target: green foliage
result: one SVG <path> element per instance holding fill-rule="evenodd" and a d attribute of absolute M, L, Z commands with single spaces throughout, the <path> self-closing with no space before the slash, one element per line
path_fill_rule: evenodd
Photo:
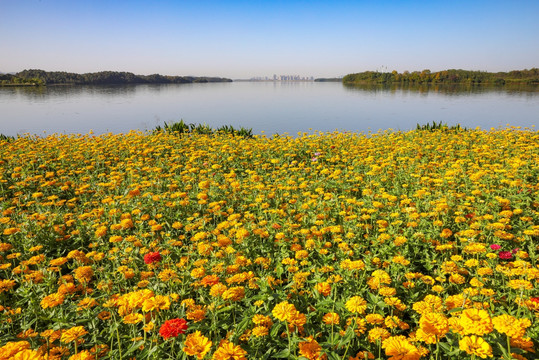
<path fill-rule="evenodd" d="M 437 123 L 433 121 L 432 124 L 428 124 L 428 123 L 424 125 L 417 124 L 416 129 L 416 130 L 423 131 L 433 131 L 437 130 L 446 131 L 464 131 L 468 130 L 468 129 L 464 127 L 463 129 L 459 124 L 453 126 L 449 126 L 446 124 L 442 124 L 442 122 Z"/>
<path fill-rule="evenodd" d="M 166 76 L 157 74 L 147 75 L 136 75 L 132 73 L 126 72 L 103 71 L 101 72 L 81 74 L 64 72 L 48 72 L 43 70 L 32 69 L 28 70 L 24 70 L 14 75 L 2 75 L 0 79 L 4 85 L 33 84 L 33 85 L 58 84 L 87 85 L 108 85 L 131 84 L 172 84 L 195 83 L 222 82 L 231 82 L 232 80 L 223 78 L 213 77 L 172 76 Z"/>
<path fill-rule="evenodd" d="M 209 126 L 205 124 L 192 124 L 194 123 L 186 124 L 181 118 L 180 122 L 171 123 L 171 124 L 165 122 L 163 127 L 157 126 L 153 131 L 153 133 L 161 132 L 165 132 L 171 134 L 176 134 L 180 135 L 193 133 L 209 135 L 220 134 L 225 134 L 242 137 L 249 138 L 253 138 L 252 129 L 244 128 L 243 126 L 237 129 L 230 125 L 225 125 L 218 128 L 214 129 Z"/>
<path fill-rule="evenodd" d="M 432 72 L 427 69 L 420 72 L 419 71 L 399 73 L 397 71 L 389 72 L 368 71 L 364 72 L 346 75 L 343 79 L 343 83 L 347 84 L 360 83 L 370 83 L 383 84 L 392 83 L 437 84 L 445 83 L 450 84 L 460 83 L 477 85 L 482 84 L 503 85 L 513 83 L 539 84 L 539 68 L 533 68 L 529 70 L 516 70 L 508 72 L 502 72 L 494 73 L 479 71 L 471 71 L 458 69 L 452 69 L 436 72 Z"/>
<path fill-rule="evenodd" d="M 0 133 L 0 141 L 2 141 L 11 142 L 15 140 L 15 137 L 11 136 L 8 136 Z"/>

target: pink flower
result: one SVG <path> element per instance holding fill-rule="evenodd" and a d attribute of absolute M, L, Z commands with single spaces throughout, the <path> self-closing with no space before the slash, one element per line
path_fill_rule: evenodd
<path fill-rule="evenodd" d="M 502 259 L 507 260 L 512 258 L 512 252 L 508 251 L 503 251 L 499 252 L 499 258 Z"/>
<path fill-rule="evenodd" d="M 489 246 L 491 247 L 490 248 L 495 251 L 499 250 L 500 248 L 501 250 L 501 246 L 497 244 L 493 244 Z"/>

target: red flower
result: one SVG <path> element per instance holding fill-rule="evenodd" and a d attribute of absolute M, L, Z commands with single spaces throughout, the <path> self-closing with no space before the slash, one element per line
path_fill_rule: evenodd
<path fill-rule="evenodd" d="M 532 297 L 530 300 L 535 303 L 538 303 L 539 305 L 539 297 Z"/>
<path fill-rule="evenodd" d="M 503 251 L 499 252 L 499 258 L 502 259 L 507 260 L 512 258 L 512 252 L 508 251 Z"/>
<path fill-rule="evenodd" d="M 188 327 L 185 319 L 175 318 L 177 319 L 171 319 L 166 321 L 160 328 L 159 333 L 165 340 L 174 337 L 178 336 L 179 334 L 183 334 Z"/>
<path fill-rule="evenodd" d="M 151 264 L 155 262 L 159 262 L 162 258 L 159 252 L 149 252 L 151 253 L 147 253 L 144 257 L 144 262 L 147 264 Z"/>

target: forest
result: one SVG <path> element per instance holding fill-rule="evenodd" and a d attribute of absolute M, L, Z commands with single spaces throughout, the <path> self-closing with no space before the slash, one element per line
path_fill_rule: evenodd
<path fill-rule="evenodd" d="M 490 72 L 453 69 L 435 72 L 428 70 L 398 73 L 397 71 L 388 72 L 368 71 L 359 73 L 349 74 L 343 77 L 343 84 L 349 84 L 372 83 L 382 84 L 395 83 L 407 83 L 424 84 L 429 83 L 438 84 L 442 83 L 451 84 L 480 84 L 503 85 L 514 83 L 535 84 L 539 84 L 539 68 L 531 68 L 533 69 L 515 70 L 508 72 L 500 72 L 494 73 Z"/>
<path fill-rule="evenodd" d="M 110 85 L 133 84 L 172 84 L 195 83 L 224 82 L 231 82 L 232 80 L 224 78 L 214 77 L 174 76 L 167 76 L 158 74 L 146 75 L 138 75 L 128 72 L 105 71 L 99 72 L 81 74 L 57 71 L 51 72 L 40 70 L 30 69 L 32 70 L 24 70 L 15 74 L 0 74 L 0 85 L 34 85 L 38 86 L 43 85 Z"/>

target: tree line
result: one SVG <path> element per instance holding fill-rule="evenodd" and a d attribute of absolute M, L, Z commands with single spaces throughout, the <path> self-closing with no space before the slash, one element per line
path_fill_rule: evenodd
<path fill-rule="evenodd" d="M 388 72 L 368 71 L 359 73 L 349 74 L 343 77 L 343 83 L 348 84 L 373 83 L 381 84 L 394 83 L 413 83 L 417 84 L 434 83 L 438 84 L 440 83 L 455 84 L 459 83 L 466 84 L 484 84 L 503 85 L 513 83 L 539 84 L 539 68 L 531 68 L 533 69 L 515 70 L 508 72 L 499 72 L 495 73 L 489 72 L 453 69 L 435 72 L 428 70 L 398 73 L 397 71 Z"/>
<path fill-rule="evenodd" d="M 174 76 L 169 76 L 157 74 L 147 75 L 138 75 L 128 72 L 105 71 L 99 72 L 81 74 L 57 71 L 50 72 L 42 70 L 31 69 L 29 70 L 24 70 L 15 74 L 4 74 L 0 75 L 0 84 L 5 85 L 53 85 L 57 84 L 74 85 L 109 85 L 132 84 L 173 84 L 196 83 L 223 82 L 231 82 L 232 80 L 224 78 L 214 77 Z"/>

